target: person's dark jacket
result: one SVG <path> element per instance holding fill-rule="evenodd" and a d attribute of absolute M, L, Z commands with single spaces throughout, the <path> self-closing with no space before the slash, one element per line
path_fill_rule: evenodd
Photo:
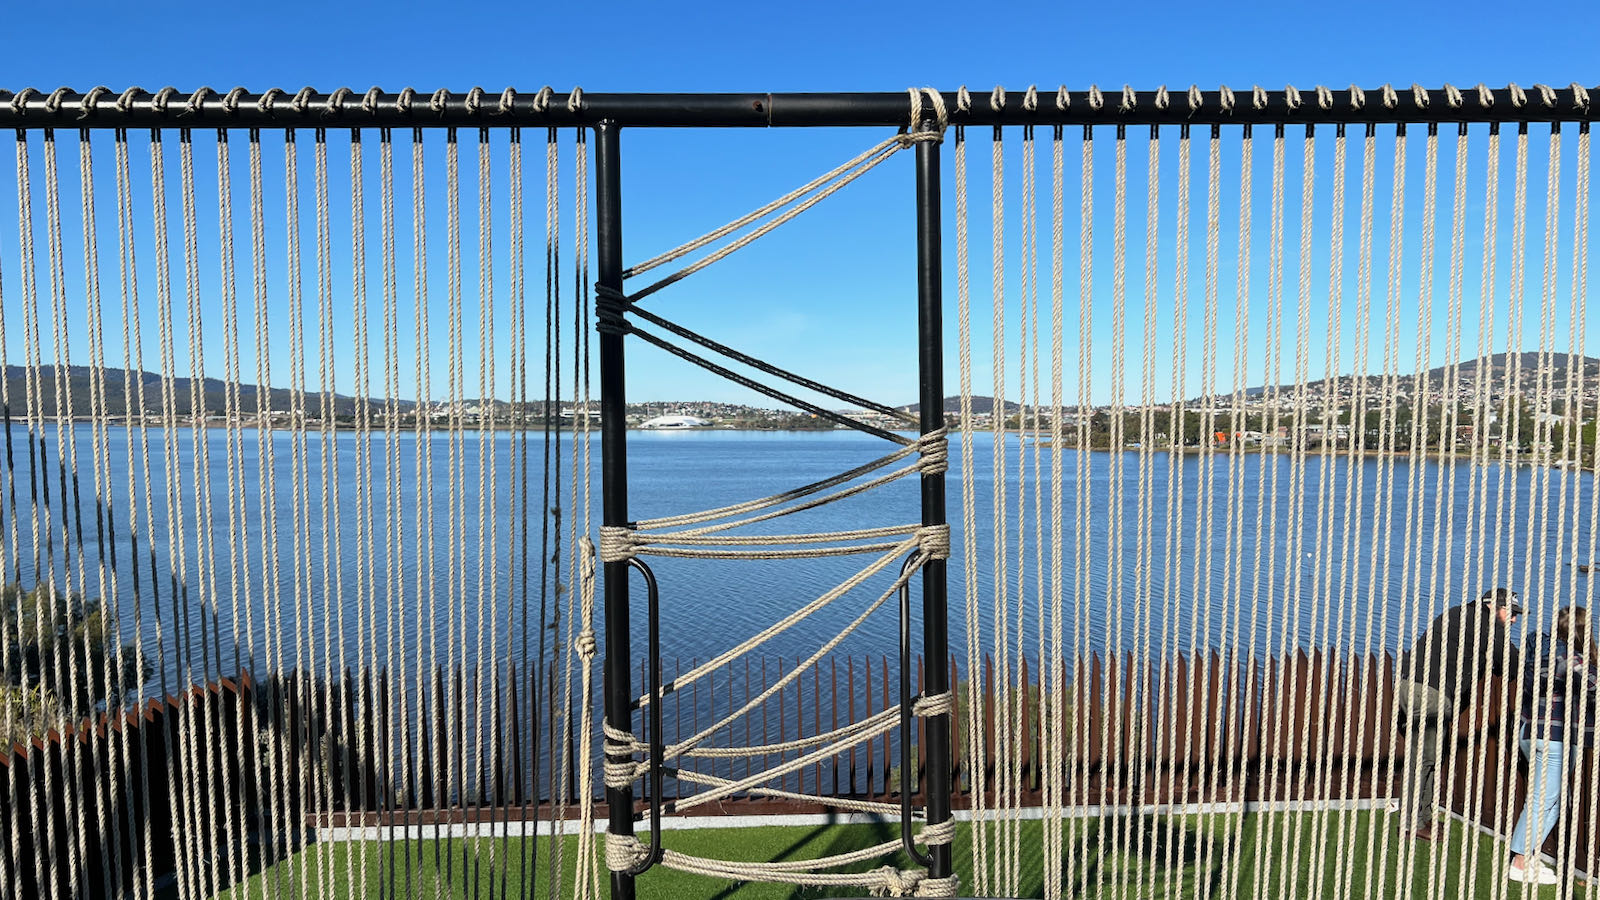
<path fill-rule="evenodd" d="M 1399 674 L 1401 678 L 1425 684 L 1439 690 L 1452 700 L 1458 709 L 1466 704 L 1472 686 L 1484 673 L 1501 676 L 1518 671 L 1519 654 L 1510 637 L 1509 628 L 1496 615 L 1494 606 L 1477 600 L 1450 608 L 1434 620 L 1400 659 Z"/>
<path fill-rule="evenodd" d="M 1522 738 L 1565 742 L 1570 736 L 1569 727 L 1593 729 L 1595 712 L 1590 695 L 1594 685 L 1594 664 L 1573 656 L 1565 643 L 1547 634 L 1527 636 L 1522 653 L 1521 704 Z"/>

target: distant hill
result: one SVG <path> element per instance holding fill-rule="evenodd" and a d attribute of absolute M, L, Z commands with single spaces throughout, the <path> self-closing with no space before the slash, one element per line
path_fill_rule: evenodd
<path fill-rule="evenodd" d="M 1499 353 L 1486 357 L 1484 369 L 1494 385 L 1503 384 L 1514 360 L 1518 370 L 1517 392 L 1530 396 L 1537 390 L 1541 355 L 1537 352 L 1522 352 L 1517 354 Z M 1569 367 L 1577 367 L 1581 362 L 1581 369 L 1575 373 L 1591 386 L 1600 381 L 1600 358 L 1561 353 L 1550 353 L 1546 359 L 1553 378 L 1551 387 L 1558 391 L 1563 388 Z M 1476 357 L 1461 361 L 1455 368 L 1458 381 L 1478 381 L 1479 361 Z M 1450 368 L 1447 364 L 1428 370 L 1426 377 L 1429 389 L 1444 387 Z M 1292 384 L 1281 384 L 1276 387 L 1279 394 L 1293 391 L 1300 387 L 1325 390 L 1329 385 L 1329 379 L 1318 379 L 1299 386 Z M 1408 394 L 1415 373 L 1402 373 L 1394 376 L 1403 383 L 1399 387 Z M 1382 385 L 1383 375 L 1368 375 L 1363 377 L 1369 391 Z M 1248 397 L 1258 397 L 1268 392 L 1267 386 L 1248 388 L 1244 393 Z M 1346 375 L 1333 379 L 1337 383 L 1348 384 L 1352 376 Z M 1219 386 L 1219 394 L 1229 394 L 1231 390 Z"/>
<path fill-rule="evenodd" d="M 163 407 L 161 375 L 145 371 L 135 372 L 135 383 L 127 385 L 125 370 L 108 368 L 104 371 L 105 413 L 111 416 L 127 415 L 128 387 L 132 388 L 132 401 L 137 404 L 139 385 L 143 385 L 145 414 L 161 414 Z M 93 372 L 89 366 L 67 366 L 63 390 L 70 390 L 73 417 L 91 415 Z M 57 417 L 57 366 L 47 365 L 37 369 L 40 415 L 47 417 Z M 205 378 L 201 384 L 201 405 L 206 415 L 222 415 L 226 408 L 228 383 L 218 378 Z M 7 365 L 6 380 L 13 415 L 22 415 L 27 403 L 27 371 L 23 366 Z M 181 377 L 173 380 L 173 395 L 177 416 L 191 415 L 192 379 Z M 243 414 L 253 415 L 257 412 L 259 387 L 253 384 L 239 384 L 237 405 Z M 358 398 L 336 393 L 332 401 L 335 416 L 354 416 L 361 402 Z M 273 411 L 289 409 L 293 392 L 285 388 L 271 388 L 267 399 Z M 321 393 L 307 392 L 306 411 L 315 415 L 321 415 Z M 375 413 L 384 408 L 387 401 L 368 399 L 369 411 Z M 407 411 L 415 405 L 413 401 L 401 400 L 398 405 Z"/>
<path fill-rule="evenodd" d="M 974 414 L 990 414 L 993 410 L 996 400 L 991 396 L 973 396 L 972 401 L 972 410 Z M 943 413 L 960 413 L 960 399 L 959 395 L 945 397 L 943 403 Z M 1023 407 L 1020 403 L 1005 401 L 1003 405 L 1004 409 L 1007 414 L 1020 411 Z M 897 407 L 901 411 L 911 413 L 920 413 L 920 402 Z"/>

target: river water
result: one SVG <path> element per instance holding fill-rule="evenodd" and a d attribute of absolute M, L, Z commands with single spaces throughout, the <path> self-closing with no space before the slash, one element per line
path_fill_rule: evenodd
<path fill-rule="evenodd" d="M 461 433 L 388 438 L 338 431 L 325 447 L 319 434 L 199 432 L 107 428 L 100 451 L 87 424 L 30 440 L 26 427 L 12 427 L 2 488 L 5 580 L 32 584 L 46 568 L 90 595 L 114 596 L 121 630 L 171 686 L 244 667 L 256 672 L 310 665 L 450 665 L 488 658 L 536 661 L 566 634 L 567 597 L 554 586 L 570 574 L 570 538 L 552 539 L 581 515 L 567 485 L 581 450 L 570 436 Z M 1116 454 L 1061 449 L 1061 526 L 1051 524 L 1053 448 L 1014 436 L 996 437 L 953 435 L 947 500 L 954 531 L 949 581 L 952 652 L 966 648 L 969 566 L 982 647 L 994 646 L 997 618 L 1010 645 L 1034 652 L 1058 601 L 1066 655 L 1113 648 L 1182 651 L 1229 645 L 1261 657 L 1292 647 L 1397 649 L 1435 612 L 1493 585 L 1513 586 L 1536 612 L 1593 598 L 1590 578 L 1574 566 L 1594 558 L 1597 510 L 1591 474 L 1457 463 L 1275 454 Z M 629 513 L 637 519 L 688 512 L 765 496 L 857 466 L 892 449 L 882 440 L 849 432 L 706 431 L 629 433 Z M 662 589 L 662 650 L 669 659 L 705 659 L 822 594 L 871 558 L 796 561 L 650 560 Z M 919 521 L 918 485 L 907 481 L 754 529 L 766 533 L 818 532 Z M 763 651 L 791 658 L 813 652 L 878 596 L 899 566 L 773 640 Z M 895 653 L 898 622 L 891 602 L 837 648 L 845 654 Z M 976 553 L 967 558 L 962 479 L 970 480 Z M 644 592 L 636 590 L 632 628 L 635 655 L 644 649 Z M 598 438 L 592 445 L 591 523 L 599 523 Z M 561 467 L 546 487 L 546 449 Z M 559 506 L 562 520 L 553 525 L 538 513 Z M 1007 501 L 996 519 L 995 491 Z"/>

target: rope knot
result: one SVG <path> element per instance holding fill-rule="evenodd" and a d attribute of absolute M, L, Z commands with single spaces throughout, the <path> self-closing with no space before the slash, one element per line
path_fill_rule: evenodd
<path fill-rule="evenodd" d="M 921 526 L 917 532 L 919 549 L 931 559 L 948 559 L 950 554 L 950 528 L 948 524 L 939 525 Z"/>
<path fill-rule="evenodd" d="M 1002 86 L 997 85 L 993 90 L 991 94 L 990 103 L 991 109 L 996 112 L 1000 112 L 1004 110 L 1006 99 L 1006 92 Z"/>
<path fill-rule="evenodd" d="M 1520 108 L 1526 106 L 1527 102 L 1526 92 L 1521 87 L 1514 83 L 1510 83 L 1508 86 L 1513 107 Z"/>
<path fill-rule="evenodd" d="M 481 111 L 484 92 L 483 87 L 474 85 L 469 91 L 465 99 L 465 107 L 469 113 L 476 115 Z"/>
<path fill-rule="evenodd" d="M 1163 111 L 1167 110 L 1170 106 L 1170 94 L 1165 84 L 1158 88 L 1154 102 L 1157 109 Z"/>
<path fill-rule="evenodd" d="M 1037 86 L 1031 83 L 1025 92 L 1022 108 L 1026 111 L 1032 112 L 1037 110 L 1038 104 Z"/>
<path fill-rule="evenodd" d="M 1459 109 L 1463 101 L 1462 95 L 1459 89 L 1450 84 L 1446 83 L 1444 87 L 1447 103 L 1452 109 Z"/>
<path fill-rule="evenodd" d="M 315 92 L 313 88 L 309 86 L 303 86 L 295 95 L 292 100 L 292 104 L 296 111 L 303 115 L 307 112 L 310 101 Z"/>
<path fill-rule="evenodd" d="M 1304 105 L 1302 94 L 1293 84 L 1285 86 L 1285 96 L 1287 108 L 1291 111 L 1296 111 Z M 1257 108 L 1265 108 L 1264 104 Z"/>
<path fill-rule="evenodd" d="M 1268 107 L 1269 100 L 1267 92 L 1257 84 L 1252 89 L 1252 106 L 1257 110 L 1264 110 Z M 1295 108 L 1298 104 L 1299 99 L 1298 92 L 1295 92 L 1291 109 Z"/>
<path fill-rule="evenodd" d="M 553 97 L 553 88 L 548 85 L 544 85 L 536 94 L 534 100 L 534 105 L 535 111 L 544 114 L 549 110 L 550 104 Z"/>
<path fill-rule="evenodd" d="M 502 115 L 510 115 L 513 111 L 516 96 L 516 92 L 513 87 L 507 86 L 502 92 L 499 102 L 498 112 Z"/>
<path fill-rule="evenodd" d="M 229 115 L 236 115 L 238 111 L 241 101 L 247 92 L 242 86 L 236 86 L 230 90 L 223 99 L 224 108 Z"/>
<path fill-rule="evenodd" d="M 918 440 L 918 450 L 921 455 L 919 466 L 922 473 L 928 475 L 942 473 L 948 471 L 948 451 L 947 428 L 942 428 L 921 436 Z"/>
<path fill-rule="evenodd" d="M 1196 84 L 1192 84 L 1188 91 L 1188 100 L 1191 113 L 1196 112 L 1200 109 L 1203 103 L 1203 94 Z"/>
<path fill-rule="evenodd" d="M 1360 110 L 1364 108 L 1366 102 L 1366 98 L 1364 90 L 1352 83 L 1349 88 L 1351 108 L 1355 110 Z"/>
<path fill-rule="evenodd" d="M 1555 108 L 1557 97 L 1554 89 L 1548 85 L 1543 83 L 1536 83 L 1535 87 L 1539 92 L 1542 104 L 1548 108 Z"/>
<path fill-rule="evenodd" d="M 941 879 L 925 878 L 917 885 L 916 896 L 921 897 L 942 897 L 946 898 L 955 897 L 959 891 L 960 881 L 959 876 L 952 875 Z"/>
<path fill-rule="evenodd" d="M 920 841 L 927 847 L 952 844 L 956 829 L 955 820 L 950 818 L 938 823 L 926 824 L 919 834 Z"/>
<path fill-rule="evenodd" d="M 1480 82 L 1476 87 L 1478 101 L 1481 107 L 1486 109 L 1493 106 L 1495 101 L 1492 90 L 1487 87 L 1484 83 Z"/>
<path fill-rule="evenodd" d="M 48 96 L 44 104 L 46 111 L 53 115 L 58 114 L 65 95 L 72 92 L 72 88 L 63 86 L 56 89 Z"/>
<path fill-rule="evenodd" d="M 29 97 L 38 95 L 39 91 L 31 87 L 24 87 L 13 96 L 10 102 L 11 109 L 15 115 L 26 115 L 26 104 Z"/>
<path fill-rule="evenodd" d="M 1226 85 L 1219 86 L 1219 103 L 1223 112 L 1231 114 L 1236 104 L 1236 97 L 1234 91 Z"/>
<path fill-rule="evenodd" d="M 1385 83 L 1381 89 L 1381 97 L 1383 105 L 1388 109 L 1395 109 L 1398 103 L 1398 97 L 1391 84 Z"/>
<path fill-rule="evenodd" d="M 97 111 L 97 105 L 102 97 L 107 96 L 112 93 L 108 87 L 101 85 L 93 88 L 86 94 L 81 103 L 79 119 L 85 119 Z"/>
<path fill-rule="evenodd" d="M 1097 85 L 1091 84 L 1088 94 L 1088 104 L 1091 109 L 1097 112 L 1104 107 L 1104 97 Z"/>
<path fill-rule="evenodd" d="M 177 89 L 169 85 L 159 89 L 153 97 L 151 102 L 153 111 L 161 115 L 165 115 L 168 111 L 168 107 L 171 99 L 177 95 Z"/>
<path fill-rule="evenodd" d="M 1069 93 L 1065 85 L 1059 85 L 1056 93 L 1055 102 L 1056 109 L 1063 112 L 1069 109 L 1071 101 Z"/>
<path fill-rule="evenodd" d="M 327 101 L 325 112 L 325 116 L 342 116 L 344 112 L 344 106 L 349 97 L 353 95 L 353 91 L 346 85 L 335 89 Z"/>
<path fill-rule="evenodd" d="M 370 87 L 363 97 L 361 105 L 363 110 L 370 115 L 375 115 L 378 110 L 378 102 L 382 93 L 382 89 L 375 85 Z"/>
<path fill-rule="evenodd" d="M 580 113 L 584 109 L 583 102 L 583 91 L 581 87 L 574 87 L 569 96 L 567 103 L 568 112 L 575 114 Z"/>
<path fill-rule="evenodd" d="M 625 314 L 630 302 L 628 298 L 622 291 L 604 284 L 595 284 L 595 330 L 602 334 L 625 334 L 629 331 Z"/>
<path fill-rule="evenodd" d="M 115 105 L 119 112 L 126 113 L 130 111 L 135 97 L 139 94 L 144 93 L 143 89 L 136 86 L 127 88 L 118 98 Z"/>
<path fill-rule="evenodd" d="M 950 715 L 954 713 L 954 696 L 952 691 L 948 690 L 935 694 L 920 697 L 914 701 L 912 711 L 913 715 L 920 717 L 930 717 L 942 715 Z M 928 834 L 931 827 L 924 830 L 924 835 Z M 934 843 L 931 839 L 926 843 Z M 949 843 L 948 838 L 943 843 Z"/>
<path fill-rule="evenodd" d="M 1418 109 L 1426 109 L 1430 102 L 1429 92 L 1417 83 L 1413 83 L 1412 87 L 1412 91 L 1414 102 Z"/>
<path fill-rule="evenodd" d="M 968 112 L 971 108 L 972 101 L 970 93 L 966 86 L 963 85 L 958 88 L 957 97 L 957 110 L 963 113 Z"/>
<path fill-rule="evenodd" d="M 1120 110 L 1123 112 L 1133 112 L 1137 106 L 1137 98 L 1136 93 L 1131 87 L 1131 85 L 1125 84 L 1123 89 Z"/>
<path fill-rule="evenodd" d="M 416 94 L 414 88 L 408 86 L 402 89 L 396 99 L 396 107 L 397 111 L 404 115 L 409 115 L 412 109 Z"/>
<path fill-rule="evenodd" d="M 605 843 L 605 856 L 608 869 L 615 872 L 631 871 L 642 865 L 651 856 L 648 848 L 632 835 L 620 835 L 607 832 Z"/>
<path fill-rule="evenodd" d="M 597 643 L 594 629 L 586 628 L 579 632 L 575 641 L 575 649 L 581 659 L 587 662 L 593 659 L 597 652 Z"/>
<path fill-rule="evenodd" d="M 883 897 L 914 897 L 918 885 L 926 876 L 926 871 L 920 869 L 900 870 L 890 866 L 884 866 L 877 870 L 879 884 L 873 891 L 874 896 Z"/>
<path fill-rule="evenodd" d="M 1571 84 L 1575 106 L 1582 111 L 1587 112 L 1590 105 L 1590 98 L 1587 89 L 1577 82 Z"/>
<path fill-rule="evenodd" d="M 636 556 L 634 532 L 625 526 L 601 526 L 600 531 L 599 556 L 603 562 L 624 562 Z"/>
<path fill-rule="evenodd" d="M 1334 104 L 1334 98 L 1331 90 L 1319 84 L 1316 88 L 1317 101 L 1320 108 L 1324 110 L 1331 110 Z"/>
<path fill-rule="evenodd" d="M 440 114 L 444 113 L 447 103 L 450 98 L 450 93 L 447 89 L 441 88 L 435 91 L 431 96 L 429 102 L 429 108 L 434 112 Z"/>

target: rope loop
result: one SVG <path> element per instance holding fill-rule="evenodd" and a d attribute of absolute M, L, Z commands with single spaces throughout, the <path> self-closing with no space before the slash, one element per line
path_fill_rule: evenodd
<path fill-rule="evenodd" d="M 1203 94 L 1196 84 L 1192 84 L 1188 91 L 1188 100 L 1191 113 L 1199 111 L 1203 103 Z"/>
<path fill-rule="evenodd" d="M 46 111 L 53 115 L 59 113 L 60 107 L 66 94 L 72 92 L 72 88 L 63 86 L 56 89 L 48 96 L 44 104 Z"/>
<path fill-rule="evenodd" d="M 481 110 L 484 92 L 481 86 L 474 85 L 469 91 L 465 100 L 465 105 L 468 112 L 474 115 L 478 114 Z"/>
<path fill-rule="evenodd" d="M 1577 82 L 1571 84 L 1575 106 L 1582 111 L 1587 112 L 1590 105 L 1590 98 L 1587 89 Z"/>
<path fill-rule="evenodd" d="M 1137 98 L 1136 93 L 1129 84 L 1125 84 L 1123 89 L 1121 102 L 1119 107 L 1122 112 L 1131 112 L 1135 110 L 1137 106 Z"/>
<path fill-rule="evenodd" d="M 1032 112 L 1038 109 L 1038 94 L 1036 85 L 1030 84 L 1025 92 L 1022 104 L 1022 108 L 1026 111 Z"/>
<path fill-rule="evenodd" d="M 941 822 L 926 824 L 920 832 L 918 836 L 925 846 L 936 846 L 952 844 L 956 829 L 954 817 Z"/>
<path fill-rule="evenodd" d="M 957 110 L 963 113 L 968 112 L 971 108 L 972 101 L 970 93 L 968 89 L 965 85 L 961 85 L 958 89 L 957 96 Z"/>
<path fill-rule="evenodd" d="M 514 104 L 516 97 L 516 90 L 512 87 L 508 86 L 503 89 L 500 97 L 498 111 L 502 115 L 510 115 L 514 109 Z"/>
<path fill-rule="evenodd" d="M 152 108 L 158 115 L 166 115 L 170 101 L 177 95 L 176 89 L 171 86 L 165 86 L 157 91 L 152 100 Z"/>
<path fill-rule="evenodd" d="M 917 886 L 915 896 L 920 897 L 947 898 L 954 897 L 959 893 L 960 879 L 956 874 L 945 878 L 936 879 L 932 878 L 923 878 Z"/>
<path fill-rule="evenodd" d="M 1303 98 L 1299 89 L 1292 85 L 1286 85 L 1285 90 L 1285 98 L 1287 107 L 1291 112 L 1300 109 L 1304 104 Z M 1265 108 L 1264 102 L 1256 108 L 1261 109 Z"/>
<path fill-rule="evenodd" d="M 1088 104 L 1090 109 L 1097 112 L 1103 108 L 1104 104 L 1104 97 L 1097 85 L 1091 84 L 1088 93 Z"/>
<path fill-rule="evenodd" d="M 305 86 L 298 91 L 292 100 L 292 104 L 297 112 L 304 114 L 307 112 L 311 98 L 314 94 L 314 89 L 309 86 Z"/>
<path fill-rule="evenodd" d="M 112 92 L 108 87 L 101 85 L 93 88 L 86 94 L 81 103 L 80 120 L 87 118 L 97 111 L 97 105 L 102 97 L 109 96 Z"/>
<path fill-rule="evenodd" d="M 1418 109 L 1425 109 L 1429 106 L 1430 100 L 1429 92 L 1418 83 L 1413 83 L 1412 87 L 1412 91 L 1414 102 Z"/>
<path fill-rule="evenodd" d="M 1220 106 L 1223 112 L 1231 114 L 1236 104 L 1236 99 L 1234 91 L 1225 85 L 1219 86 L 1219 100 Z"/>
<path fill-rule="evenodd" d="M 115 104 L 119 112 L 128 113 L 131 109 L 135 96 L 144 92 L 142 88 L 135 86 L 127 89 L 119 96 Z"/>
<path fill-rule="evenodd" d="M 1069 109 L 1071 101 L 1070 94 L 1064 85 L 1059 85 L 1056 94 L 1055 101 L 1056 109 L 1063 112 Z"/>
<path fill-rule="evenodd" d="M 1258 85 L 1254 85 L 1252 91 L 1252 106 L 1258 111 L 1267 109 L 1268 104 L 1268 95 L 1266 91 Z M 1296 99 L 1298 99 L 1298 93 L 1296 92 Z"/>
<path fill-rule="evenodd" d="M 1484 83 L 1480 82 L 1476 87 L 1478 100 L 1480 107 L 1486 109 L 1493 106 L 1495 101 L 1492 90 L 1487 87 Z"/>
<path fill-rule="evenodd" d="M 1364 109 L 1366 101 L 1365 91 L 1353 83 L 1349 88 L 1351 108 L 1355 110 L 1359 110 Z"/>
<path fill-rule="evenodd" d="M 1526 92 L 1519 86 L 1515 83 L 1509 83 L 1508 88 L 1510 94 L 1513 107 L 1518 108 L 1526 106 L 1527 102 Z"/>
<path fill-rule="evenodd" d="M 214 96 L 215 92 L 210 87 L 202 86 L 191 95 L 184 107 L 183 114 L 188 115 L 198 114 L 204 101 L 210 96 Z"/>
<path fill-rule="evenodd" d="M 924 474 L 938 474 L 948 470 L 948 427 L 944 427 L 920 436 L 917 442 L 917 447 L 921 457 L 919 464 L 920 471 Z"/>
<path fill-rule="evenodd" d="M 534 110 L 542 114 L 546 113 L 549 109 L 551 101 L 553 97 L 553 88 L 549 85 L 545 85 L 535 94 L 534 103 Z"/>
<path fill-rule="evenodd" d="M 583 91 L 581 87 L 574 87 L 569 96 L 567 103 L 568 111 L 575 114 L 583 111 Z"/>
<path fill-rule="evenodd" d="M 624 526 L 600 526 L 599 558 L 603 563 L 624 562 L 636 556 L 636 543 L 633 530 Z"/>
<path fill-rule="evenodd" d="M 378 110 L 378 102 L 383 92 L 381 88 L 377 86 L 371 86 L 363 96 L 361 105 L 363 110 L 370 115 L 375 115 Z"/>
<path fill-rule="evenodd" d="M 608 869 L 614 872 L 630 871 L 639 867 L 649 858 L 650 850 L 633 835 L 623 835 L 607 832 L 605 838 L 605 856 Z"/>
<path fill-rule="evenodd" d="M 941 138 L 948 125 L 948 111 L 941 93 L 932 87 L 924 87 L 921 91 L 927 98 L 934 111 L 935 119 Z"/>
<path fill-rule="evenodd" d="M 1167 110 L 1170 106 L 1170 95 L 1167 87 L 1163 84 L 1158 88 L 1154 102 L 1157 109 L 1163 111 Z"/>
<path fill-rule="evenodd" d="M 630 303 L 629 299 L 625 294 L 613 287 L 596 283 L 595 288 L 595 327 L 597 332 L 604 334 L 624 334 L 628 332 L 628 326 L 624 315 Z"/>
<path fill-rule="evenodd" d="M 929 559 L 948 559 L 950 554 L 950 526 L 946 524 L 939 525 L 921 526 L 917 531 L 919 548 Z"/>
<path fill-rule="evenodd" d="M 223 98 L 223 105 L 226 112 L 230 115 L 236 115 L 238 111 L 243 98 L 247 92 L 242 86 L 236 86 L 229 91 Z"/>
<path fill-rule="evenodd" d="M 1452 109 L 1459 109 L 1463 101 L 1462 95 L 1459 89 L 1448 83 L 1445 83 L 1444 87 L 1447 103 Z"/>
<path fill-rule="evenodd" d="M 912 713 L 919 717 L 932 717 L 942 715 L 949 715 L 954 713 L 954 695 L 952 691 L 947 690 L 936 694 L 920 697 L 913 702 Z"/>
<path fill-rule="evenodd" d="M 397 111 L 404 115 L 409 115 L 412 110 L 416 93 L 414 89 L 408 86 L 402 89 L 396 99 L 396 107 Z"/>
<path fill-rule="evenodd" d="M 1398 97 L 1391 84 L 1385 83 L 1381 89 L 1381 99 L 1384 106 L 1389 109 L 1395 109 L 1398 103 Z"/>
<path fill-rule="evenodd" d="M 324 116 L 342 116 L 344 112 L 344 106 L 349 97 L 353 95 L 353 91 L 348 87 L 339 87 L 332 93 L 327 102 Z"/>
<path fill-rule="evenodd" d="M 450 97 L 450 93 L 447 89 L 441 88 L 435 91 L 430 97 L 429 106 L 432 111 L 440 114 L 444 113 L 448 101 Z"/>
<path fill-rule="evenodd" d="M 1319 107 L 1324 110 L 1332 110 L 1334 103 L 1333 94 L 1331 90 L 1322 85 L 1317 85 L 1315 89 Z"/>
<path fill-rule="evenodd" d="M 1002 86 L 996 85 L 991 94 L 990 103 L 991 109 L 996 112 L 1000 112 L 1004 110 L 1006 102 L 1006 92 Z"/>
<path fill-rule="evenodd" d="M 26 102 L 30 96 L 36 96 L 41 93 L 33 87 L 24 87 L 14 95 L 10 102 L 11 109 L 15 115 L 26 115 Z"/>
<path fill-rule="evenodd" d="M 1555 90 L 1547 84 L 1541 83 L 1536 83 L 1535 87 L 1539 92 L 1541 100 L 1545 107 L 1550 108 L 1555 108 L 1557 98 Z"/>

